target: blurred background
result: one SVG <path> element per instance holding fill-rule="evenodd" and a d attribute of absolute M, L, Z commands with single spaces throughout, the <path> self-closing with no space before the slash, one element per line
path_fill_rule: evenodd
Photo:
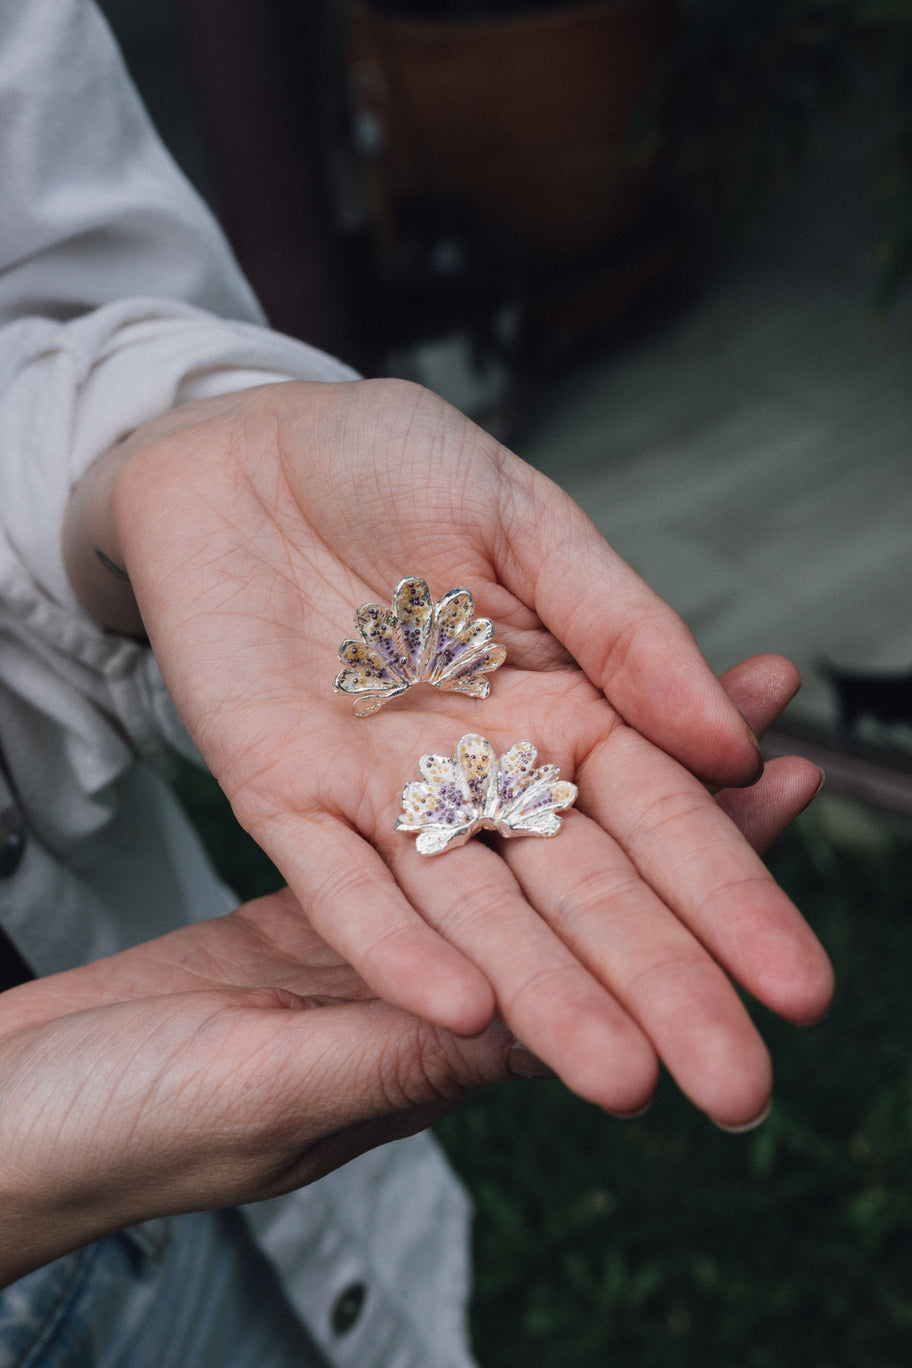
<path fill-rule="evenodd" d="M 806 1032 L 762 1018 L 779 1076 L 772 1118 L 752 1136 L 719 1136 L 664 1084 L 647 1118 L 614 1122 L 551 1085 L 511 1086 L 469 1103 L 440 1132 L 476 1199 L 477 1287 L 472 1322 L 484 1368 L 587 1368 L 602 1365 L 895 1368 L 912 1360 L 912 896 L 912 0 L 182 0 L 101 0 L 149 109 L 175 157 L 217 212 L 274 326 L 342 356 L 367 374 L 409 376 L 442 393 L 571 492 L 622 555 L 686 618 L 715 669 L 761 650 L 781 651 L 799 664 L 806 685 L 767 744 L 768 753 L 802 752 L 827 768 L 826 791 L 770 857 L 776 874 L 812 921 L 834 958 L 841 988 L 828 1021 Z M 257 851 L 236 840 L 217 793 L 189 774 L 181 785 L 221 869 L 244 897 L 276 884 Z"/>

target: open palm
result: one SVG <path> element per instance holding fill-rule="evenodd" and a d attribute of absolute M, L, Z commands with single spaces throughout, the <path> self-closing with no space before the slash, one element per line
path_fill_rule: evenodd
<path fill-rule="evenodd" d="M 826 1006 L 831 988 L 827 960 L 801 918 L 704 784 L 746 784 L 759 773 L 759 756 L 742 718 L 678 619 L 613 552 L 570 499 L 433 395 L 398 382 L 271 386 L 187 408 L 137 433 L 122 450 L 115 506 L 119 542 L 150 639 L 179 711 L 240 819 L 275 862 L 323 936 L 382 998 L 460 1033 L 480 1031 L 496 1009 L 520 1038 L 580 1093 L 619 1113 L 639 1110 L 653 1089 L 657 1053 L 696 1103 L 725 1125 L 745 1123 L 762 1108 L 769 1090 L 769 1061 L 728 977 L 792 1020 L 813 1020 Z M 353 716 L 351 700 L 331 692 L 339 647 L 362 603 L 389 604 L 395 583 L 406 573 L 423 576 L 436 599 L 458 584 L 468 588 L 508 654 L 485 702 L 419 685 L 365 720 Z M 481 732 L 499 753 L 526 739 L 580 791 L 557 841 L 473 842 L 437 859 L 418 855 L 413 838 L 395 831 L 402 791 L 424 753 L 452 754 L 459 736 Z"/>

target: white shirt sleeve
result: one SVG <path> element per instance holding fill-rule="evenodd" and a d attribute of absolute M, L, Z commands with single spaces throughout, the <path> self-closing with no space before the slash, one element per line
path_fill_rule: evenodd
<path fill-rule="evenodd" d="M 147 650 L 102 631 L 78 606 L 65 574 L 60 546 L 64 512 L 71 487 L 98 456 L 138 425 L 188 400 L 287 379 L 334 381 L 355 377 L 351 369 L 312 348 L 270 331 L 216 223 L 161 145 L 133 88 L 106 24 L 88 0 L 5 0 L 0 36 L 0 612 L 3 629 L 17 639 L 17 652 L 5 652 L 4 684 L 17 691 L 14 657 L 33 653 L 77 694 L 114 721 L 142 754 L 152 754 L 161 735 L 179 746 L 186 742 Z"/>
<path fill-rule="evenodd" d="M 158 296 L 199 306 L 221 316 L 261 323 L 262 314 L 217 224 L 166 153 L 127 74 L 112 35 L 97 9 L 86 0 L 3 0 L 0 37 L 0 323 L 31 315 L 65 321 L 99 306 L 134 296 Z"/>

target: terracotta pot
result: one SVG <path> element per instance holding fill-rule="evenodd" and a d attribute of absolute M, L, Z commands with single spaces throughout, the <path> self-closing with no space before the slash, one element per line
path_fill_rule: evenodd
<path fill-rule="evenodd" d="M 605 0 L 497 20 L 419 20 L 378 14 L 366 0 L 351 0 L 350 67 L 356 104 L 377 137 L 375 163 L 380 193 L 390 203 L 413 195 L 467 203 L 482 221 L 495 226 L 523 248 L 550 255 L 582 252 L 628 230 L 641 210 L 656 149 L 635 146 L 631 129 L 674 29 L 671 0 Z"/>

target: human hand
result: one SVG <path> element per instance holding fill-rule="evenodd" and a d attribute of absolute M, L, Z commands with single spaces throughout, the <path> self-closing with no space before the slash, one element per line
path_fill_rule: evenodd
<path fill-rule="evenodd" d="M 204 921 L 87 966 L 25 984 L 0 995 L 0 1146 L 3 1180 L 0 1202 L 0 1287 L 71 1249 L 148 1217 L 224 1206 L 271 1196 L 311 1182 L 369 1148 L 425 1128 L 472 1088 L 510 1076 L 512 1037 L 499 1021 L 474 1039 L 459 1038 L 377 1000 L 353 971 L 317 936 L 287 889 L 220 918 Z"/>
<path fill-rule="evenodd" d="M 181 715 L 244 825 L 273 859 L 320 931 L 381 997 L 458 1032 L 478 1031 L 497 1009 L 517 1035 L 579 1093 L 620 1114 L 639 1110 L 652 1092 L 658 1053 L 685 1091 L 719 1123 L 739 1126 L 762 1112 L 770 1087 L 769 1061 L 730 980 L 792 1020 L 814 1020 L 826 1007 L 832 987 L 827 959 L 803 921 L 701 782 L 744 784 L 757 776 L 761 760 L 744 722 L 706 665 L 683 624 L 612 551 L 570 498 L 433 395 L 399 382 L 278 385 L 189 406 L 139 430 L 95 474 L 112 490 L 95 544 L 127 568 L 153 648 Z M 508 653 L 485 704 L 421 686 L 364 721 L 352 716 L 350 700 L 330 693 L 340 644 L 360 603 L 389 601 L 394 583 L 407 572 L 424 576 L 436 597 L 457 584 L 468 587 Z M 493 849 L 479 841 L 430 861 L 394 829 L 402 791 L 423 752 L 451 753 L 458 736 L 483 731 L 499 753 L 524 738 L 579 785 L 579 799 L 556 843 L 516 839 Z M 757 797 L 739 811 L 757 814 Z"/>

